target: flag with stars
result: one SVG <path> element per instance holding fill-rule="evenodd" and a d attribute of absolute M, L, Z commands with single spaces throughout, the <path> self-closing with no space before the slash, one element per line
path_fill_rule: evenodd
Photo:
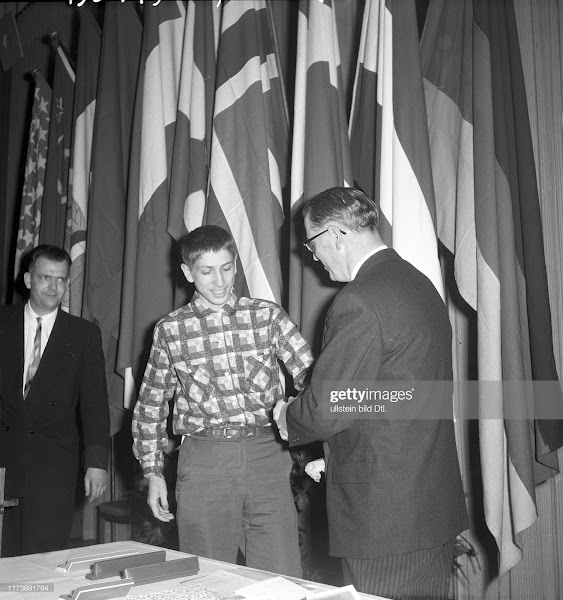
<path fill-rule="evenodd" d="M 38 244 L 41 219 L 41 211 L 47 160 L 48 138 L 51 101 L 51 89 L 43 76 L 39 71 L 34 71 L 35 89 L 30 128 L 24 181 L 15 260 L 15 277 L 18 273 L 22 254 L 30 250 Z"/>

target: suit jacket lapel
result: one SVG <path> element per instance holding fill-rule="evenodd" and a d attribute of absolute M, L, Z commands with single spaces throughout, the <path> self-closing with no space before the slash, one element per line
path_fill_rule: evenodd
<path fill-rule="evenodd" d="M 49 338 L 27 397 L 27 402 L 33 403 L 34 398 L 43 397 L 48 388 L 56 382 L 58 378 L 58 374 L 64 367 L 67 362 L 66 358 L 71 352 L 71 347 L 72 343 L 68 331 L 68 317 L 60 308 Z"/>
<path fill-rule="evenodd" d="M 2 401 L 13 403 L 15 410 L 21 414 L 23 419 L 27 421 L 29 417 L 23 398 L 23 379 L 24 359 L 24 304 L 16 314 L 14 321 L 4 326 L 0 332 L 0 339 L 2 343 L 2 347 L 0 351 L 3 354 L 2 363 L 5 367 L 3 371 L 4 384 L 5 388 L 8 392 Z"/>

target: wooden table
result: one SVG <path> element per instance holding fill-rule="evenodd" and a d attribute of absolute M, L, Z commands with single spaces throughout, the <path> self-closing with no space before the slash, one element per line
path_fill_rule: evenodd
<path fill-rule="evenodd" d="M 78 587 L 97 583 L 84 577 L 90 571 L 86 569 L 74 572 L 64 572 L 57 568 L 71 558 L 96 555 L 107 552 L 135 550 L 141 553 L 163 549 L 133 541 L 122 541 L 110 543 L 90 546 L 68 550 L 0 559 L 0 600 L 54 600 L 65 594 L 69 594 Z M 179 586 L 182 582 L 197 583 L 202 579 L 201 583 L 210 589 L 214 589 L 203 578 L 221 571 L 231 573 L 255 581 L 262 581 L 276 576 L 275 574 L 200 557 L 199 562 L 200 571 L 197 575 L 143 585 L 133 586 L 125 598 L 132 598 L 145 594 L 167 590 Z M 7 591 L 8 584 L 50 584 L 51 590 L 27 592 L 19 591 Z M 319 591 L 331 589 L 329 585 L 291 578 L 287 578 L 313 591 Z M 235 595 L 234 591 L 244 586 L 244 582 L 233 582 L 234 588 L 227 592 L 223 590 L 220 594 L 226 600 L 233 600 L 240 597 Z M 166 561 L 190 556 L 180 552 L 166 549 Z M 378 597 L 366 594 L 359 594 L 363 599 L 373 599 Z M 119 580 L 118 576 L 100 581 Z M 219 593 L 219 589 L 213 590 Z"/>

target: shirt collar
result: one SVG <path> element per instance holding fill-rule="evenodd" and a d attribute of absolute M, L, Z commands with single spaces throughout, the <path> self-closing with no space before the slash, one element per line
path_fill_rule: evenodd
<path fill-rule="evenodd" d="M 358 272 L 362 265 L 372 256 L 378 252 L 387 248 L 388 247 L 384 244 L 377 247 L 369 252 L 357 263 L 352 271 L 351 276 L 351 281 L 353 281 L 357 275 Z"/>
<path fill-rule="evenodd" d="M 195 315 L 199 318 L 206 317 L 215 312 L 225 311 L 224 312 L 229 315 L 234 314 L 238 302 L 238 298 L 233 288 L 227 301 L 219 311 L 215 311 L 207 306 L 203 301 L 200 294 L 196 291 L 195 291 L 191 301 Z"/>
<path fill-rule="evenodd" d="M 42 325 L 46 327 L 48 326 L 52 326 L 54 323 L 58 314 L 58 308 L 53 311 L 41 317 Z M 30 321 L 36 324 L 37 320 L 39 316 L 32 308 L 30 302 L 28 301 L 25 306 L 24 311 L 26 318 Z"/>

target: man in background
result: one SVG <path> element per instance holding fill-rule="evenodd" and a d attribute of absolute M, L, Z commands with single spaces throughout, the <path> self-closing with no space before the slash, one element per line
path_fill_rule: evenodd
<path fill-rule="evenodd" d="M 314 367 L 310 385 L 290 403 L 279 402 L 274 412 L 281 434 L 293 447 L 319 440 L 325 442 L 326 484 L 330 554 L 342 558 L 345 583 L 352 583 L 360 591 L 400 600 L 425 599 L 447 600 L 453 561 L 453 546 L 456 535 L 468 527 L 452 419 L 440 418 L 440 405 L 451 405 L 451 397 L 415 396 L 417 419 L 404 414 L 399 418 L 344 418 L 330 412 L 330 382 L 347 389 L 357 384 L 377 390 L 379 382 L 448 382 L 452 381 L 451 330 L 446 307 L 430 280 L 384 245 L 378 233 L 378 208 L 362 191 L 346 188 L 331 188 L 310 199 L 303 211 L 307 247 L 322 264 L 333 281 L 348 282 L 331 303 L 326 319 L 322 351 Z M 437 418 L 419 418 L 433 409 Z M 436 389 L 446 391 L 452 387 L 437 385 Z"/>
<path fill-rule="evenodd" d="M 55 246 L 41 245 L 33 249 L 23 261 L 24 283 L 29 292 L 29 301 L 24 305 L 0 306 L 0 466 L 6 467 L 5 495 L 18 498 L 19 504 L 6 510 L 2 543 L 2 557 L 64 549 L 69 546 L 82 440 L 85 494 L 92 501 L 105 492 L 110 440 L 106 382 L 100 330 L 96 325 L 62 311 L 60 305 L 68 286 L 70 258 L 67 252 Z"/>

